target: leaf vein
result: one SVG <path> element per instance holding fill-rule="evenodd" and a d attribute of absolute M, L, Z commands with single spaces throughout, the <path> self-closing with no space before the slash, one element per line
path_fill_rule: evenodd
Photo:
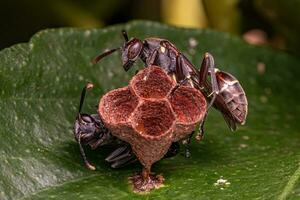
<path fill-rule="evenodd" d="M 279 195 L 278 200 L 285 200 L 289 194 L 290 194 L 297 183 L 300 177 L 300 165 L 291 177 L 284 188 L 281 194 Z"/>

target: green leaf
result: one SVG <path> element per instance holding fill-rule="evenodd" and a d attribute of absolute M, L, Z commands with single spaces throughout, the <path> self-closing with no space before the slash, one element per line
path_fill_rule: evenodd
<path fill-rule="evenodd" d="M 300 116 L 299 96 L 300 86 L 297 76 L 300 71 L 300 59 L 284 53 L 261 47 L 251 46 L 237 38 L 229 35 L 208 30 L 182 29 L 145 21 L 137 21 L 122 25 L 115 26 L 104 29 L 74 29 L 70 28 L 45 30 L 38 33 L 27 43 L 15 45 L 0 52 L 0 115 L 0 199 L 286 199 L 299 199 L 300 191 L 299 144 Z M 214 110 L 210 113 L 207 122 L 205 139 L 200 143 L 193 141 L 191 147 L 191 158 L 187 159 L 178 154 L 175 158 L 162 160 L 155 164 L 153 171 L 165 175 L 165 187 L 144 195 L 133 194 L 126 178 L 142 168 L 138 163 L 122 169 L 112 169 L 103 161 L 110 148 L 102 148 L 95 151 L 87 151 L 89 158 L 97 167 L 97 171 L 89 171 L 83 166 L 78 147 L 73 137 L 72 128 L 82 87 L 89 81 L 95 83 L 95 89 L 88 94 L 84 110 L 89 113 L 96 112 L 95 106 L 104 92 L 127 84 L 135 69 L 142 68 L 142 63 L 138 63 L 130 73 L 125 73 L 121 66 L 120 53 L 115 53 L 95 66 L 89 64 L 93 57 L 106 49 L 120 46 L 124 42 L 119 31 L 125 28 L 131 36 L 142 38 L 154 36 L 170 39 L 198 68 L 204 52 L 209 51 L 214 55 L 217 67 L 238 77 L 247 94 L 249 103 L 249 113 L 247 123 L 234 134 L 229 131 L 220 113 Z M 231 183 L 225 187 L 214 185 L 220 177 Z M 198 41 L 198 45 L 194 50 L 190 50 L 188 41 L 192 38 Z"/>

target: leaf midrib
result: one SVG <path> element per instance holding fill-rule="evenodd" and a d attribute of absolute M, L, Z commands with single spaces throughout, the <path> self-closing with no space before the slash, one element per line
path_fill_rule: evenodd
<path fill-rule="evenodd" d="M 280 195 L 279 195 L 277 199 L 280 200 L 285 200 L 293 190 L 296 185 L 298 182 L 300 178 L 300 166 L 299 166 L 294 173 L 290 178 L 284 188 Z"/>

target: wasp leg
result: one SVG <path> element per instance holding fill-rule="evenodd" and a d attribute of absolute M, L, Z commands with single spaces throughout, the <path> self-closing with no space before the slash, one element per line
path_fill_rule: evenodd
<path fill-rule="evenodd" d="M 102 133 L 104 134 L 100 134 L 102 135 L 96 139 L 93 143 L 89 143 L 89 144 L 93 150 L 99 147 L 100 146 L 101 146 L 107 143 L 107 141 L 111 138 L 111 134 L 109 133 Z"/>
<path fill-rule="evenodd" d="M 180 55 L 176 57 L 176 69 L 175 74 L 177 83 L 175 87 L 172 89 L 171 94 L 172 94 L 182 85 L 186 85 L 188 82 L 192 87 L 194 86 L 191 78 L 189 74 L 183 71 L 182 62 L 183 64 L 183 59 Z"/>
<path fill-rule="evenodd" d="M 113 169 L 114 168 L 120 168 L 132 163 L 138 161 L 129 144 L 124 143 L 124 145 L 119 147 L 116 149 L 106 157 L 105 161 L 107 161 Z M 179 150 L 180 150 L 180 146 L 178 142 L 173 142 L 168 150 L 168 151 L 163 158 L 168 158 L 173 157 L 178 154 Z"/>
<path fill-rule="evenodd" d="M 173 142 L 170 147 L 168 151 L 163 158 L 168 158 L 173 157 L 179 153 L 180 149 L 180 144 L 177 142 Z"/>
<path fill-rule="evenodd" d="M 200 141 L 203 139 L 204 135 L 204 126 L 207 116 L 207 111 L 202 121 L 199 126 L 199 130 L 197 136 L 196 134 L 196 138 L 199 142 Z"/>
<path fill-rule="evenodd" d="M 197 140 L 201 140 L 203 138 L 204 134 L 204 126 L 209 110 L 214 103 L 216 98 L 219 93 L 219 88 L 215 72 L 214 64 L 214 60 L 211 54 L 207 53 L 206 52 L 202 62 L 201 67 L 199 71 L 199 84 L 200 90 L 204 91 L 205 94 L 206 92 L 207 98 L 210 98 L 210 101 L 207 107 L 207 109 L 204 117 L 199 127 L 199 131 L 196 137 Z M 211 82 L 210 84 L 208 81 L 208 76 L 210 76 Z"/>
<path fill-rule="evenodd" d="M 171 92 L 173 92 L 177 89 L 182 85 L 184 85 L 188 84 L 192 87 L 194 87 L 194 84 L 189 73 L 190 72 L 184 71 L 186 69 L 182 66 L 184 65 L 184 60 L 181 54 L 176 58 L 176 76 L 179 81 L 176 86 L 175 86 Z M 192 136 L 193 136 L 195 131 L 193 131 L 187 138 L 183 140 L 184 148 L 184 156 L 188 159 L 191 155 L 189 148 Z"/>
<path fill-rule="evenodd" d="M 210 102 L 208 106 L 207 105 L 207 110 L 212 106 L 214 102 L 217 95 L 218 95 L 220 90 L 218 85 L 215 71 L 214 64 L 214 60 L 212 55 L 208 53 L 205 53 L 205 55 L 203 59 L 199 73 L 199 83 L 200 89 L 205 90 L 206 92 L 207 97 L 210 98 Z M 208 81 L 208 76 L 210 76 L 211 82 L 210 84 Z"/>
<path fill-rule="evenodd" d="M 184 150 L 184 156 L 187 158 L 189 158 L 191 155 L 189 148 L 189 147 L 191 140 L 192 136 L 194 135 L 195 131 L 193 131 L 187 138 L 183 140 L 183 142 L 185 149 L 184 148 L 185 152 Z"/>
<path fill-rule="evenodd" d="M 153 65 L 157 57 L 158 53 L 158 48 L 157 48 L 150 54 L 151 55 L 147 58 L 145 64 L 146 62 L 146 67 Z"/>
<path fill-rule="evenodd" d="M 173 94 L 181 85 L 185 85 L 188 84 L 192 87 L 194 87 L 192 80 L 188 72 L 185 72 L 183 67 L 184 61 L 182 56 L 180 55 L 179 54 L 176 58 L 176 73 L 175 71 L 176 78 L 178 81 L 175 87 L 172 89 L 171 94 Z M 187 158 L 189 158 L 191 154 L 190 155 L 189 147 L 191 140 L 192 137 L 194 133 L 194 131 L 187 137 L 189 138 L 184 139 L 182 143 L 184 144 L 185 150 L 184 156 Z"/>
<path fill-rule="evenodd" d="M 186 76 L 185 75 L 183 69 L 182 63 L 179 55 L 177 55 L 176 58 L 176 66 L 175 71 L 176 79 L 178 82 L 182 81 L 188 77 Z"/>
<path fill-rule="evenodd" d="M 175 91 L 181 86 L 186 84 L 187 82 L 188 84 L 189 78 L 186 78 L 178 82 L 175 86 L 171 91 L 170 94 L 174 94 Z"/>
<path fill-rule="evenodd" d="M 180 53 L 176 59 L 176 72 L 177 80 L 182 81 L 186 80 L 187 79 L 190 86 L 193 87 L 194 87 L 194 83 L 192 79 L 190 71 L 188 69 L 184 56 L 181 54 Z"/>
<path fill-rule="evenodd" d="M 81 142 L 81 133 L 78 138 L 78 142 L 81 155 L 86 167 L 91 170 L 95 170 L 96 168 L 95 166 L 88 161 L 83 148 Z"/>
<path fill-rule="evenodd" d="M 152 66 L 154 63 L 158 55 L 158 48 L 154 50 L 153 51 L 150 55 L 146 60 L 145 65 L 145 67 Z M 146 76 L 144 77 L 148 77 L 149 75 L 149 71 Z"/>
<path fill-rule="evenodd" d="M 108 157 L 104 160 L 106 161 L 110 164 L 112 168 L 117 168 L 124 167 L 124 166 L 134 162 L 138 160 L 137 159 L 130 146 L 129 145 L 125 145 L 118 148 L 108 155 Z"/>

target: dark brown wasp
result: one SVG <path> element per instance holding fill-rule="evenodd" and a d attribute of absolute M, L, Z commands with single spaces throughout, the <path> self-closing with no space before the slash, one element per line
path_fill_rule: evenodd
<path fill-rule="evenodd" d="M 80 151 L 82 157 L 86 167 L 91 170 L 96 170 L 95 166 L 89 162 L 84 151 L 83 145 L 89 145 L 93 150 L 99 147 L 104 145 L 108 145 L 117 146 L 117 148 L 107 156 L 105 160 L 109 163 L 112 168 L 118 168 L 137 161 L 136 157 L 133 153 L 131 148 L 129 144 L 113 136 L 110 132 L 104 125 L 101 119 L 98 114 L 90 114 L 92 115 L 81 113 L 81 112 L 87 90 L 93 88 L 93 84 L 89 83 L 82 90 L 81 96 L 78 113 L 75 122 L 73 131 L 75 138 L 78 143 Z M 179 143 L 173 143 L 164 158 L 175 156 L 179 150 Z"/>
<path fill-rule="evenodd" d="M 83 148 L 82 145 L 88 145 L 93 149 L 95 149 L 100 146 L 106 144 L 110 143 L 117 142 L 118 139 L 111 135 L 110 131 L 105 127 L 102 121 L 98 115 L 96 114 L 92 114 L 92 115 L 81 113 L 82 108 L 87 90 L 91 89 L 94 86 L 91 84 L 87 84 L 83 89 L 81 95 L 81 96 L 78 113 L 75 121 L 74 128 L 74 134 L 75 138 L 79 145 L 80 152 L 85 163 L 86 167 L 92 170 L 95 170 L 95 166 L 89 163 L 87 159 Z"/>
<path fill-rule="evenodd" d="M 214 67 L 214 60 L 212 55 L 208 53 L 205 53 L 200 69 L 198 71 L 189 60 L 168 40 L 159 38 L 146 38 L 143 41 L 137 38 L 133 38 L 129 40 L 127 33 L 124 31 L 121 31 L 125 41 L 122 47 L 111 49 L 97 56 L 93 61 L 94 65 L 103 58 L 120 49 L 122 56 L 122 64 L 125 71 L 129 70 L 134 62 L 139 58 L 145 63 L 145 67 L 153 65 L 159 66 L 165 70 L 178 84 L 178 85 L 187 84 L 200 90 L 206 97 L 209 103 L 207 107 L 207 112 L 205 117 L 199 127 L 200 128 L 199 133 L 196 138 L 200 140 L 203 138 L 204 132 L 204 125 L 209 108 L 212 106 L 220 111 L 229 127 L 232 131 L 236 130 L 237 124 L 244 124 L 246 119 L 248 107 L 247 99 L 243 89 L 236 78 L 229 73 L 219 70 Z M 188 145 L 191 137 L 189 137 L 186 141 Z M 186 147 L 186 155 L 188 156 L 188 150 Z M 194 132 L 190 135 L 192 136 Z"/>

